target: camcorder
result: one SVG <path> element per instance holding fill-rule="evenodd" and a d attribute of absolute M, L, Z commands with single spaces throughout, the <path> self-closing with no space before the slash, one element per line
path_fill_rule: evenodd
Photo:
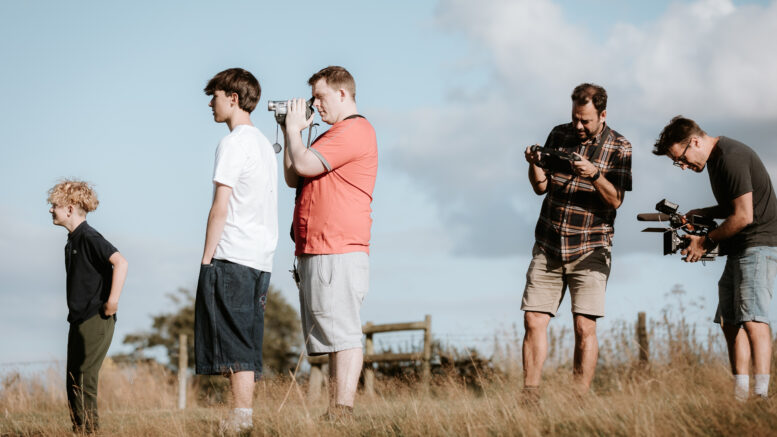
<path fill-rule="evenodd" d="M 558 170 L 570 173 L 572 172 L 572 163 L 581 160 L 581 158 L 571 153 L 556 149 L 542 147 L 535 144 L 530 147 L 531 153 L 540 152 L 540 162 L 538 163 L 539 167 L 548 170 Z"/>
<path fill-rule="evenodd" d="M 717 228 L 717 223 L 712 219 L 697 215 L 692 215 L 689 219 L 677 212 L 679 205 L 664 199 L 656 204 L 657 213 L 643 213 L 637 215 L 638 221 L 649 221 L 666 222 L 668 227 L 649 227 L 642 230 L 642 232 L 658 232 L 663 233 L 663 255 L 673 254 L 689 246 L 690 240 L 683 237 L 686 235 L 705 236 L 711 231 Z M 701 257 L 700 261 L 713 261 L 719 254 L 719 248 L 717 244 L 713 249 L 707 252 Z"/>
<path fill-rule="evenodd" d="M 274 111 L 274 115 L 277 123 L 283 125 L 281 124 L 285 124 L 285 119 L 288 112 L 287 101 L 283 100 L 272 100 L 268 102 L 268 111 Z M 305 118 L 308 119 L 313 113 L 313 99 L 312 97 L 306 101 L 306 114 Z"/>

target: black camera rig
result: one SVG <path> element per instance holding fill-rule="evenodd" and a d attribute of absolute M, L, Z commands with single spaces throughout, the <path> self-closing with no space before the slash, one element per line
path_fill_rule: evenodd
<path fill-rule="evenodd" d="M 567 161 L 570 163 L 581 160 L 580 157 L 571 153 L 561 150 L 543 147 L 535 144 L 530 147 L 530 152 L 540 152 L 540 162 L 539 166 L 546 169 L 553 166 L 553 161 Z"/>
<path fill-rule="evenodd" d="M 677 212 L 679 206 L 664 199 L 656 204 L 657 213 L 644 213 L 636 215 L 639 221 L 648 221 L 667 222 L 668 227 L 651 227 L 643 229 L 642 232 L 658 232 L 663 233 L 663 255 L 673 254 L 689 246 L 690 240 L 682 237 L 686 235 L 705 236 L 717 227 L 717 223 L 712 219 L 697 215 L 692 215 L 689 219 Z M 712 261 L 719 255 L 719 248 L 717 244 L 713 249 L 709 250 L 701 257 L 700 261 Z"/>

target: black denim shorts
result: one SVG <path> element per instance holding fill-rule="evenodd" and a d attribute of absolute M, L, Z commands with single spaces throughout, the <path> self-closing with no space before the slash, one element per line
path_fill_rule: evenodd
<path fill-rule="evenodd" d="M 197 374 L 227 374 L 243 371 L 254 371 L 256 381 L 262 373 L 262 350 L 265 304 L 271 273 L 223 260 L 213 260 L 211 265 L 201 265 L 195 303 L 195 358 Z"/>

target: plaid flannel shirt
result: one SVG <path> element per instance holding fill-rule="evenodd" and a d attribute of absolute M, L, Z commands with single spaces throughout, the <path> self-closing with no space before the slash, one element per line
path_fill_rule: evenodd
<path fill-rule="evenodd" d="M 570 164 L 564 161 L 559 161 L 546 172 L 549 182 L 547 193 L 543 203 L 535 231 L 535 239 L 547 254 L 564 262 L 570 262 L 598 247 L 607 247 L 611 245 L 614 231 L 615 209 L 605 204 L 589 179 L 575 175 L 572 171 Z M 626 138 L 606 126 L 597 137 L 581 142 L 572 124 L 557 125 L 550 133 L 544 147 L 579 153 L 594 164 L 605 178 L 621 191 L 630 191 L 632 187 L 631 166 L 631 145 Z M 600 138 L 609 130 L 604 140 Z"/>

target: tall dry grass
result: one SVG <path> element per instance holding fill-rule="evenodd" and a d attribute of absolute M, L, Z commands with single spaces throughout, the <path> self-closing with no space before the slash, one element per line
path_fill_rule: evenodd
<path fill-rule="evenodd" d="M 678 435 L 774 435 L 777 428 L 777 405 L 772 400 L 738 403 L 732 397 L 732 382 L 721 337 L 716 331 L 698 333 L 695 327 L 667 316 L 650 322 L 651 362 L 647 366 L 638 362 L 633 325 L 623 322 L 600 334 L 600 358 L 592 392 L 582 398 L 571 391 L 571 332 L 564 329 L 552 331 L 552 348 L 545 372 L 540 400 L 534 405 L 521 396 L 520 332 L 501 333 L 494 349 L 492 369 L 479 370 L 474 378 L 465 379 L 456 372 L 438 372 L 429 388 L 407 380 L 377 378 L 375 396 L 357 395 L 356 420 L 350 425 L 324 423 L 317 418 L 326 410 L 326 397 L 314 400 L 305 398 L 306 387 L 289 379 L 266 379 L 257 384 L 253 436 L 309 435 L 472 436 L 616 435 L 629 436 Z M 99 401 L 102 427 L 104 435 L 159 436 L 186 436 L 215 435 L 219 420 L 227 414 L 225 405 L 212 405 L 190 387 L 187 410 L 176 410 L 176 382 L 164 368 L 149 364 L 123 368 L 109 362 L 101 372 Z M 0 436 L 70 435 L 62 375 L 52 371 L 31 378 L 4 374 L 0 394 Z"/>

